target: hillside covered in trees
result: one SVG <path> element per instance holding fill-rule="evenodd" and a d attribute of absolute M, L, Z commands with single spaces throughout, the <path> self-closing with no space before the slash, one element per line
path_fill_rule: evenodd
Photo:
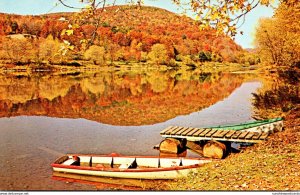
<path fill-rule="evenodd" d="M 217 35 L 215 30 L 206 30 L 200 31 L 198 23 L 188 17 L 178 15 L 163 9 L 151 7 L 123 6 L 108 7 L 103 10 L 98 10 L 96 15 L 91 18 L 81 13 L 63 13 L 49 14 L 37 16 L 26 16 L 6 14 L 0 14 L 0 59 L 8 61 L 11 63 L 54 62 L 62 63 L 69 60 L 90 60 L 95 64 L 105 64 L 117 61 L 151 62 L 155 64 L 165 64 L 174 65 L 178 62 L 182 62 L 185 64 L 192 64 L 200 61 L 237 62 L 244 55 L 242 48 L 238 45 L 230 38 L 224 35 Z M 22 38 L 15 36 L 22 34 L 32 38 Z"/>

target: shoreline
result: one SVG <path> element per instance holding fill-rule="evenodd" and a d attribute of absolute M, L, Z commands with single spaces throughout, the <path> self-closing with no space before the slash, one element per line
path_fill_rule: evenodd
<path fill-rule="evenodd" d="M 59 72 L 62 73 L 95 72 L 99 72 L 128 71 L 138 71 L 157 70 L 161 71 L 174 70 L 198 70 L 202 72 L 228 72 L 240 74 L 243 73 L 255 73 L 258 69 L 258 65 L 249 65 L 234 63 L 227 63 L 211 62 L 199 63 L 194 66 L 187 65 L 179 62 L 176 66 L 166 65 L 157 65 L 149 63 L 129 62 L 115 62 L 111 64 L 101 65 L 95 65 L 88 62 L 85 62 L 80 65 L 73 65 L 76 64 L 80 64 L 79 62 L 75 61 L 68 64 L 37 64 L 33 63 L 25 65 L 4 64 L 0 62 L 0 74 L 22 74 L 26 73 L 28 74 L 45 73 L 49 73 L 51 74 Z"/>
<path fill-rule="evenodd" d="M 239 153 L 232 153 L 222 161 L 208 164 L 199 169 L 199 173 L 197 174 L 191 175 L 187 178 L 172 182 L 169 189 L 162 189 L 165 190 L 198 190 L 202 191 L 215 190 L 251 191 L 256 190 L 262 191 L 285 190 L 300 190 L 300 150 L 299 146 L 300 142 L 300 105 L 296 104 L 294 110 L 287 114 L 284 121 L 284 131 L 275 133 L 269 136 L 267 141 L 242 149 Z"/>

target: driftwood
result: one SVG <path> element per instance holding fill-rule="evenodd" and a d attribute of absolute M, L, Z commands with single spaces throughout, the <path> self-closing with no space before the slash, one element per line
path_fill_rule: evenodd
<path fill-rule="evenodd" d="M 220 142 L 214 141 L 209 141 L 204 145 L 203 150 L 203 155 L 206 157 L 215 158 L 220 159 L 225 157 L 227 151 L 226 149 L 226 145 Z"/>
<path fill-rule="evenodd" d="M 159 148 L 160 152 L 164 153 L 168 153 L 179 154 L 186 150 L 186 140 L 180 140 L 172 138 L 167 138 L 161 142 L 159 146 Z"/>

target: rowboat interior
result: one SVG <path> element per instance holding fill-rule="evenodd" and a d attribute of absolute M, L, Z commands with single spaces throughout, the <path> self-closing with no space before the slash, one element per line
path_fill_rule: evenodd
<path fill-rule="evenodd" d="M 157 168 L 165 168 L 179 166 L 183 166 L 181 167 L 196 165 L 206 163 L 212 161 L 208 159 L 176 158 L 169 158 L 161 157 L 163 158 L 153 157 L 138 157 L 106 156 L 91 156 L 79 155 L 80 162 L 79 164 L 74 160 L 72 155 L 67 155 L 60 158 L 53 163 L 68 166 L 93 167 L 97 169 L 134 169 Z"/>

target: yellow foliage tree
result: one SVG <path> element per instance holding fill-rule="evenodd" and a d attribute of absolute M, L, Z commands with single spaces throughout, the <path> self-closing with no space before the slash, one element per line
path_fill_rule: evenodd
<path fill-rule="evenodd" d="M 159 64 L 165 64 L 167 62 L 168 58 L 167 51 L 165 45 L 161 44 L 154 44 L 151 48 L 151 50 L 148 55 L 148 58 L 152 61 L 158 65 Z"/>
<path fill-rule="evenodd" d="M 95 45 L 91 46 L 84 54 L 84 57 L 88 60 L 90 60 L 94 62 L 94 64 L 98 64 L 103 65 L 105 64 L 105 48 L 100 46 Z"/>
<path fill-rule="evenodd" d="M 52 35 L 49 35 L 46 39 L 42 40 L 39 46 L 39 51 L 38 56 L 40 60 L 45 60 L 49 61 L 57 59 L 60 55 L 59 54 L 59 50 L 61 49 L 62 43 L 60 43 L 60 41 L 56 39 L 54 39 Z"/>
<path fill-rule="evenodd" d="M 300 7 L 300 3 L 298 3 L 293 6 L 289 6 L 283 2 L 277 10 L 273 18 L 267 18 L 260 20 L 259 26 L 257 28 L 255 38 L 255 42 L 256 46 L 259 50 L 262 62 L 274 64 L 287 66 L 295 64 L 300 62 L 300 38 L 299 34 L 300 30 L 300 13 L 299 11 Z"/>

